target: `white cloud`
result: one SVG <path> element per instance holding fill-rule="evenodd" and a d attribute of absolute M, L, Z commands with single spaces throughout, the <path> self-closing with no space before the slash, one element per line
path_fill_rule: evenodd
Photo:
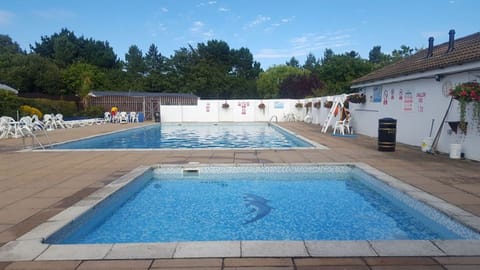
<path fill-rule="evenodd" d="M 221 8 L 218 9 L 218 11 L 223 12 L 227 12 L 231 10 L 226 8 L 221 7 Z"/>
<path fill-rule="evenodd" d="M 0 26 L 2 25 L 6 25 L 11 23 L 14 16 L 12 13 L 6 11 L 0 10 Z"/>
<path fill-rule="evenodd" d="M 209 31 L 205 32 L 202 33 L 202 34 L 205 39 L 210 39 L 214 37 L 214 32 L 211 28 Z"/>
<path fill-rule="evenodd" d="M 207 2 L 209 5 L 213 5 L 217 3 L 217 1 L 209 1 Z"/>
<path fill-rule="evenodd" d="M 291 17 L 281 19 L 281 22 L 284 23 L 288 23 L 294 20 L 295 18 L 295 16 L 291 16 Z"/>
<path fill-rule="evenodd" d="M 270 26 L 264 29 L 266 32 L 271 31 L 281 26 L 282 25 L 292 22 L 295 18 L 295 16 L 292 16 L 287 18 L 283 18 L 278 22 L 277 22 L 270 24 Z"/>
<path fill-rule="evenodd" d="M 147 23 L 146 25 L 149 32 L 151 36 L 155 38 L 156 37 L 160 34 L 167 31 L 167 27 L 162 23 L 157 22 L 155 23 Z"/>
<path fill-rule="evenodd" d="M 247 24 L 247 27 L 251 28 L 262 24 L 271 20 L 271 18 L 267 16 L 259 15 L 258 15 L 255 19 Z"/>
<path fill-rule="evenodd" d="M 56 20 L 60 21 L 68 19 L 75 17 L 75 13 L 72 12 L 68 10 L 60 9 L 50 9 L 46 10 L 40 10 L 34 11 L 34 15 L 35 15 L 42 18 L 43 19 L 52 20 Z"/>
<path fill-rule="evenodd" d="M 168 8 L 163 7 L 162 6 L 161 11 L 166 13 L 167 12 L 169 11 Z"/>
<path fill-rule="evenodd" d="M 193 32 L 197 32 L 201 31 L 201 30 L 205 24 L 201 21 L 196 21 L 192 24 L 194 25 L 189 29 Z"/>
<path fill-rule="evenodd" d="M 286 48 L 276 49 L 268 48 L 262 49 L 253 56 L 257 59 L 272 59 L 281 58 L 300 57 L 308 55 L 309 53 L 313 53 L 324 50 L 327 48 L 338 48 L 345 47 L 351 44 L 349 30 L 343 30 L 332 33 L 323 34 L 313 33 L 306 33 L 300 36 L 290 39 Z"/>

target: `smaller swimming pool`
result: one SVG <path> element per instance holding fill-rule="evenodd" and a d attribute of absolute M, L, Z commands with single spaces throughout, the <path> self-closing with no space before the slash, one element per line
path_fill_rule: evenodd
<path fill-rule="evenodd" d="M 302 148 L 322 147 L 317 144 L 290 132 L 274 124 L 266 123 L 162 123 L 113 133 L 55 145 L 51 146 L 50 149 L 190 149 L 219 148 Z"/>
<path fill-rule="evenodd" d="M 47 239 L 46 244 L 83 244 L 160 242 L 256 240 L 406 240 L 457 239 L 480 239 L 480 235 L 475 231 L 446 216 L 437 210 L 397 190 L 356 166 L 350 165 L 302 165 L 290 166 L 214 166 L 194 168 L 169 167 L 149 170 Z"/>

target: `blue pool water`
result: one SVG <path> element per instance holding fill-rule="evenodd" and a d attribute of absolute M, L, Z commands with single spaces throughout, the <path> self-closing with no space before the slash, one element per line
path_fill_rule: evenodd
<path fill-rule="evenodd" d="M 215 123 L 191 124 L 175 124 L 165 123 L 137 128 L 115 133 L 52 146 L 53 149 L 140 149 L 173 148 L 278 148 L 305 147 L 313 147 L 311 144 L 291 134 L 276 126 L 265 123 L 243 123 L 219 124 Z"/>
<path fill-rule="evenodd" d="M 157 170 L 136 183 L 140 189 L 129 196 L 123 194 L 107 203 L 108 207 L 97 208 L 86 218 L 50 238 L 47 242 L 64 244 L 195 241 L 236 240 L 349 240 L 438 239 L 479 239 L 478 234 L 429 207 L 413 200 L 402 193 L 391 188 L 356 168 L 344 166 L 317 167 L 313 166 L 241 168 L 234 167 L 202 168 L 198 174 L 185 174 L 178 168 Z"/>

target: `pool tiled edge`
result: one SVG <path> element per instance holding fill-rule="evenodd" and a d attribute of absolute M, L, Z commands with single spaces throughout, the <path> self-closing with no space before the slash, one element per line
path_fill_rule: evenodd
<path fill-rule="evenodd" d="M 480 255 L 480 240 L 424 240 L 326 241 L 227 241 L 193 242 L 149 243 L 76 245 L 56 245 L 44 244 L 43 240 L 66 225 L 74 221 L 80 215 L 93 208 L 98 203 L 111 195 L 151 168 L 163 168 L 170 167 L 185 168 L 215 166 L 283 166 L 294 165 L 298 166 L 353 165 L 400 191 L 441 211 L 480 232 L 480 218 L 384 173 L 364 163 L 350 163 L 264 164 L 206 164 L 192 163 L 179 165 L 166 164 L 151 166 L 141 166 L 120 177 L 110 184 L 88 196 L 79 202 L 50 219 L 24 235 L 0 248 L 0 261 L 85 260 L 110 259 L 183 258 L 242 257 L 351 257 L 360 256 L 364 257 L 373 256 L 467 256 Z"/>

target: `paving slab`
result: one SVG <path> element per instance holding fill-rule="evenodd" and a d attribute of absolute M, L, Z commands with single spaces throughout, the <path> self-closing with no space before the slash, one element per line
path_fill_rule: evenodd
<path fill-rule="evenodd" d="M 444 251 L 446 255 L 450 255 L 451 256 L 455 255 L 464 256 L 480 256 L 480 240 L 437 240 L 433 241 L 440 249 Z"/>
<path fill-rule="evenodd" d="M 242 241 L 241 247 L 242 249 L 242 257 L 308 257 L 309 255 L 303 241 L 246 241 Z"/>
<path fill-rule="evenodd" d="M 443 252 L 430 241 L 422 240 L 393 240 L 391 241 L 369 241 L 371 245 L 375 251 L 379 256 L 442 256 L 446 254 Z"/>
<path fill-rule="evenodd" d="M 90 244 L 84 245 L 51 245 L 35 260 L 88 260 L 103 259 L 108 253 L 111 249 L 113 245 L 109 244 L 98 244 L 94 245 Z"/>
<path fill-rule="evenodd" d="M 48 245 L 41 244 L 39 241 L 33 240 L 28 240 L 24 241 L 12 241 L 1 247 L 0 248 L 0 261 L 25 261 L 25 260 L 29 261 L 33 260 L 39 256 L 43 252 L 48 248 Z"/>
<path fill-rule="evenodd" d="M 309 254 L 312 256 L 325 257 L 342 257 L 365 256 L 378 256 L 370 245 L 368 241 L 304 241 Z"/>
<path fill-rule="evenodd" d="M 25 269 L 32 270 L 76 270 L 81 261 L 47 261 L 39 262 L 30 261 L 26 262 L 15 262 L 9 265 L 4 269 L 7 270 L 27 270 Z"/>
<path fill-rule="evenodd" d="M 182 268 L 195 269 L 202 268 L 221 269 L 223 260 L 218 258 L 203 258 L 201 259 L 158 259 L 154 261 L 152 265 L 152 269 L 177 269 Z"/>
<path fill-rule="evenodd" d="M 176 248 L 177 243 L 159 243 L 129 244 L 114 244 L 112 248 L 108 253 L 104 259 L 134 259 L 157 258 L 172 258 Z"/>
<path fill-rule="evenodd" d="M 175 258 L 187 258 L 210 257 L 240 257 L 240 241 L 206 241 L 202 242 L 179 242 L 173 256 Z"/>

